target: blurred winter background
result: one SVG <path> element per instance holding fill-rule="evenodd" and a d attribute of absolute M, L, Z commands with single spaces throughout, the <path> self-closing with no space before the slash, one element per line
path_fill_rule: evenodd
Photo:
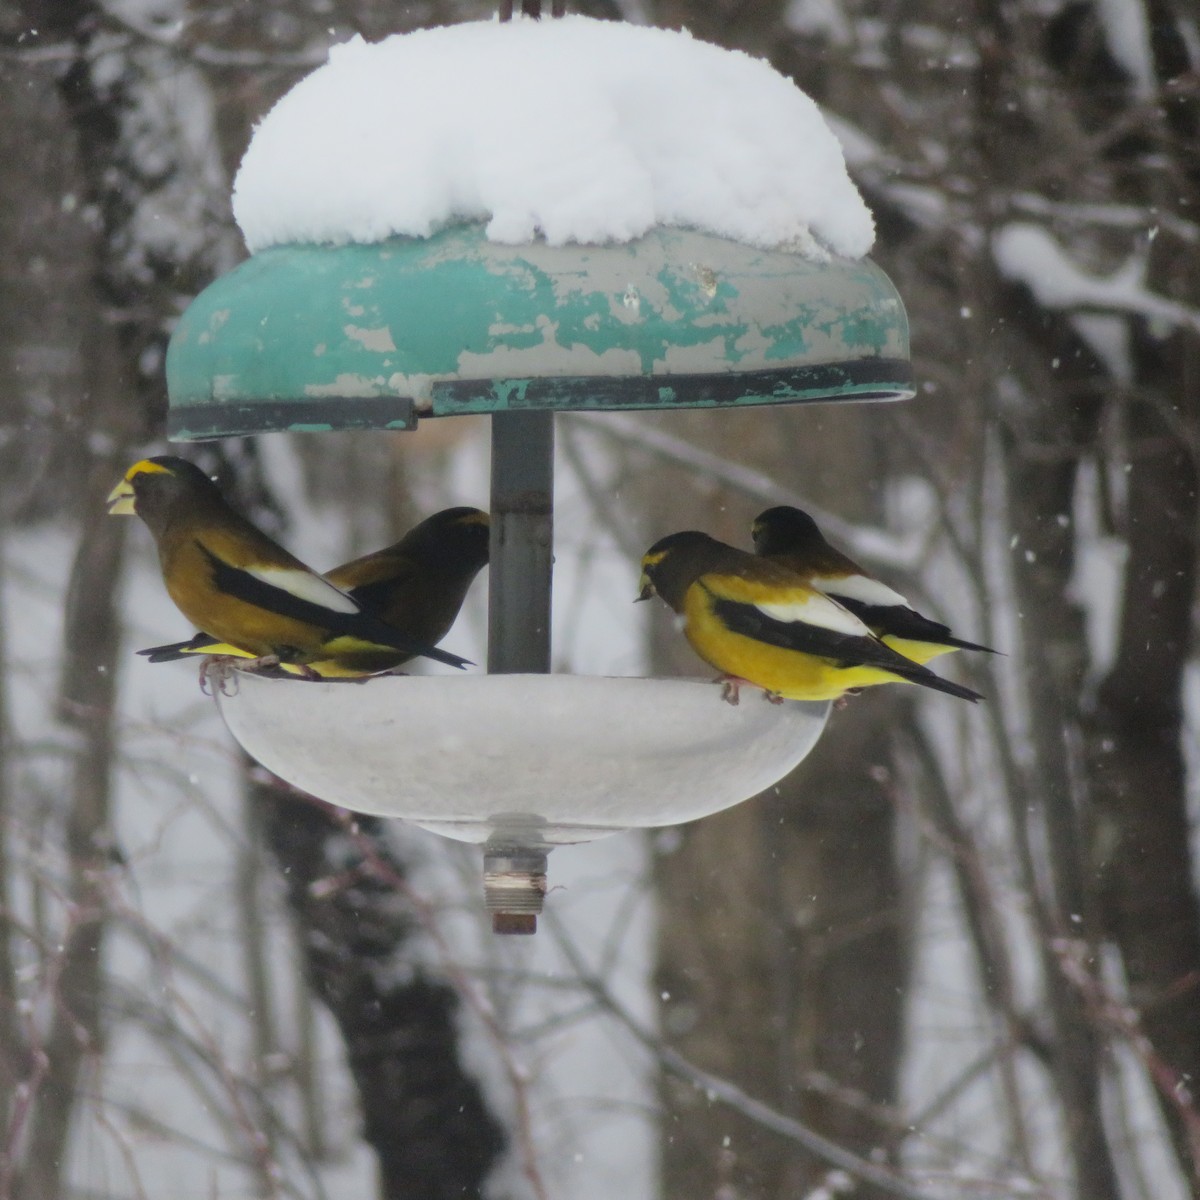
<path fill-rule="evenodd" d="M 1193 664 L 1200 394 L 1200 29 L 1193 0 L 623 0 L 588 0 L 573 11 L 671 26 L 767 58 L 821 103 L 879 226 L 874 256 L 895 280 L 909 311 L 918 397 L 907 404 L 558 420 L 555 669 L 584 673 L 696 670 L 665 618 L 632 607 L 639 553 L 661 533 L 694 525 L 744 545 L 755 512 L 790 498 L 924 609 L 1007 656 L 954 664 L 990 701 L 974 709 L 893 687 L 863 695 L 836 716 L 815 755 L 773 793 L 692 826 L 554 852 L 548 914 L 536 939 L 494 939 L 481 921 L 477 853 L 403 826 L 348 819 L 247 769 L 185 663 L 151 668 L 131 651 L 189 633 L 163 593 L 146 531 L 106 517 L 102 496 L 142 452 L 163 452 L 164 343 L 189 298 L 244 255 L 229 209 L 230 180 L 257 119 L 336 42 L 488 15 L 472 3 L 350 0 L 10 0 L 0 8 L 0 658 L 0 1199 L 320 1197 L 737 1200 L 895 1195 L 933 1199 L 1171 1200 L 1200 1194 L 1200 920 L 1192 859 L 1200 698 Z M 400 435 L 264 438 L 196 451 L 258 521 L 321 569 L 379 546 L 437 507 L 487 503 L 487 421 L 462 417 Z M 485 587 L 478 586 L 447 646 L 482 661 Z"/>

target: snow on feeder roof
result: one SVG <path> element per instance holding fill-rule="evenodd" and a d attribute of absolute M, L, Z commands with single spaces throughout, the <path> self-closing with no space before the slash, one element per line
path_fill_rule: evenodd
<path fill-rule="evenodd" d="M 841 148 L 812 100 L 764 61 L 671 31 L 575 16 L 554 20 L 485 21 L 421 30 L 370 44 L 357 37 L 332 49 L 328 60 L 279 101 L 254 134 L 235 181 L 233 211 L 252 253 L 278 244 L 376 242 L 395 236 L 426 237 L 450 223 L 483 221 L 490 241 L 513 244 L 544 238 L 548 245 L 626 243 L 659 226 L 692 228 L 759 247 L 795 249 L 810 256 L 859 258 L 869 251 L 875 234 L 871 214 L 847 174 Z"/>
<path fill-rule="evenodd" d="M 417 416 L 511 409 L 694 406 L 910 396 L 907 318 L 891 282 L 863 256 L 873 241 L 872 217 L 846 172 L 841 148 L 811 100 L 765 62 L 670 31 L 569 16 L 548 21 L 476 22 L 394 36 L 374 45 L 355 38 L 282 98 L 257 129 L 236 179 L 233 209 L 254 257 L 203 292 L 179 322 L 168 360 L 171 437 L 186 440 L 279 429 L 408 428 Z"/>

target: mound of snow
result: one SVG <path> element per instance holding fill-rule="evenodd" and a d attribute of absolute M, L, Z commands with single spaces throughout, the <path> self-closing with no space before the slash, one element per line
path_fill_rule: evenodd
<path fill-rule="evenodd" d="M 234 183 L 234 212 L 251 252 L 288 242 L 375 242 L 393 235 L 426 236 L 451 222 L 483 220 L 493 241 L 519 244 L 540 235 L 552 244 L 627 242 L 656 225 L 691 227 L 763 247 L 785 246 L 861 257 L 874 241 L 872 216 L 846 172 L 842 150 L 812 100 L 765 62 L 694 39 L 683 33 L 574 16 L 555 20 L 469 23 L 394 36 L 374 45 L 357 38 L 332 49 L 329 60 L 285 95 L 256 130 Z"/>

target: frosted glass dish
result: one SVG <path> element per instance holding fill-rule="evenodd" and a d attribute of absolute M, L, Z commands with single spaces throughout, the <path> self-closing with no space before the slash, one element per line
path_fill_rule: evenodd
<path fill-rule="evenodd" d="M 561 675 L 392 676 L 355 683 L 282 679 L 235 671 L 216 703 L 234 737 L 262 765 L 296 787 L 348 809 L 406 820 L 456 840 L 547 849 L 627 830 L 683 823 L 727 808 L 763 791 L 790 772 L 811 750 L 825 725 L 829 704 L 767 701 L 755 688 L 743 688 L 739 706 L 723 703 L 718 686 L 707 680 L 623 678 Z"/>

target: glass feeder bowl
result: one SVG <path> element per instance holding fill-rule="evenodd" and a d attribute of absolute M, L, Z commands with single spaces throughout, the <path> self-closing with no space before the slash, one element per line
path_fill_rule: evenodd
<path fill-rule="evenodd" d="M 825 726 L 828 703 L 769 702 L 755 689 L 745 689 L 737 706 L 722 701 L 720 688 L 711 681 L 531 674 L 373 678 L 365 682 L 319 682 L 273 678 L 238 669 L 215 694 L 224 722 L 247 753 L 291 785 L 351 810 L 407 820 L 435 833 L 483 846 L 484 901 L 498 933 L 534 933 L 546 890 L 547 853 L 556 846 L 589 841 L 628 829 L 658 827 L 694 820 L 742 802 L 782 779 L 808 754 Z"/>
<path fill-rule="evenodd" d="M 758 689 L 744 688 L 737 706 L 723 701 L 720 686 L 706 680 L 523 674 L 480 676 L 382 676 L 361 682 L 282 679 L 237 670 L 217 700 L 223 720 L 243 747 L 270 771 L 302 790 L 352 810 L 407 820 L 434 832 L 466 842 L 520 843 L 542 850 L 627 830 L 676 824 L 721 811 L 774 785 L 805 757 L 825 726 L 828 703 L 769 702 Z"/>

